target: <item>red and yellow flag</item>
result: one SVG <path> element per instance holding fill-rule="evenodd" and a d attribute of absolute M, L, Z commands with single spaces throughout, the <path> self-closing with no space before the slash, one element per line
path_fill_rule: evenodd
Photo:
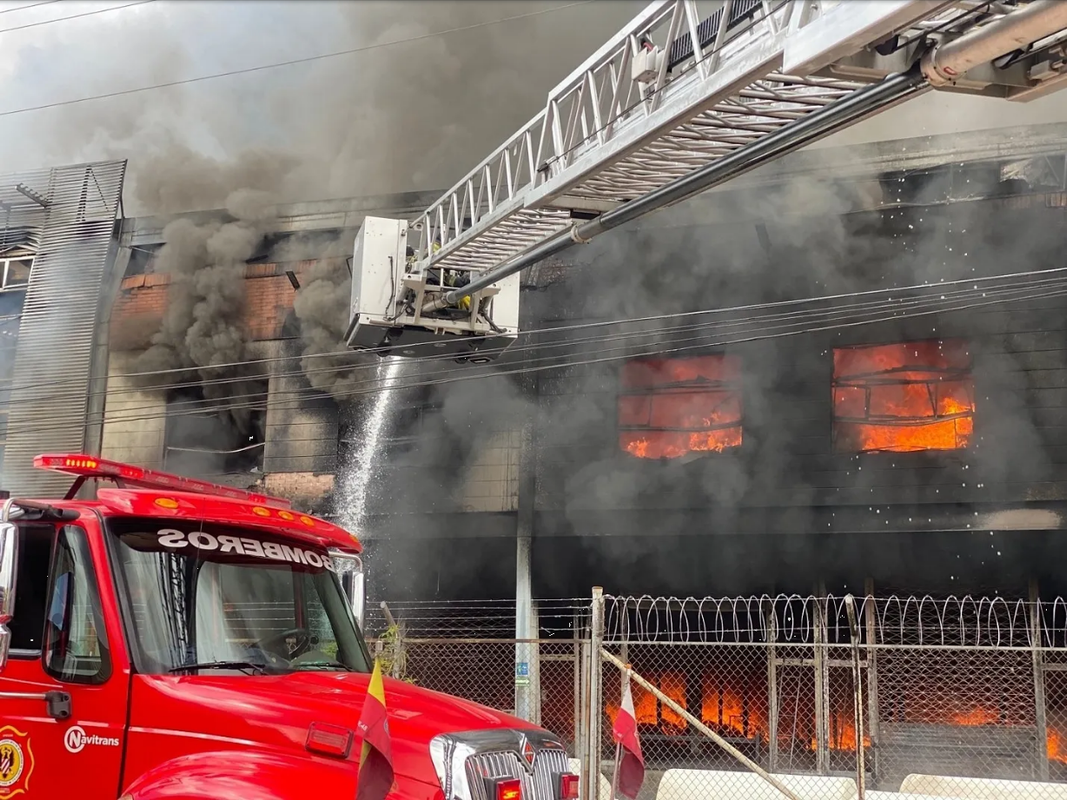
<path fill-rule="evenodd" d="M 362 739 L 362 749 L 358 777 L 356 800 L 385 800 L 394 782 L 391 747 L 391 739 L 388 725 L 383 680 L 379 662 L 376 660 L 359 722 L 357 728 Z"/>

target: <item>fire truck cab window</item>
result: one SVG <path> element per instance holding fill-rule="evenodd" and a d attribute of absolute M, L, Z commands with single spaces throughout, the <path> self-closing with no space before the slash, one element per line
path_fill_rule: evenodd
<path fill-rule="evenodd" d="M 12 634 L 11 647 L 11 656 L 15 658 L 23 657 L 38 658 L 42 649 L 47 591 L 51 562 L 52 543 L 55 536 L 55 528 L 47 525 L 19 525 L 19 555 L 14 618 L 9 625 Z"/>
<path fill-rule="evenodd" d="M 85 530 L 69 524 L 61 529 L 56 545 L 45 619 L 45 668 L 53 677 L 65 682 L 99 684 L 110 678 L 110 661 L 106 635 L 103 625 L 98 591 Z"/>
<path fill-rule="evenodd" d="M 157 520 L 131 518 L 108 520 L 108 527 L 117 545 L 118 580 L 126 598 L 137 670 L 154 674 L 178 674 L 212 669 L 234 672 L 233 664 L 244 664 L 235 673 L 249 675 L 295 671 L 370 671 L 367 650 L 326 552 L 294 540 L 233 526 L 173 520 L 162 530 Z"/>
<path fill-rule="evenodd" d="M 237 565 L 206 561 L 201 564 L 196 580 L 196 662 L 238 661 L 246 658 L 248 645 L 279 637 L 284 638 L 285 632 L 303 628 L 297 621 L 294 585 L 295 574 L 289 568 L 250 570 Z M 220 607 L 223 611 L 221 621 L 218 614 Z"/>

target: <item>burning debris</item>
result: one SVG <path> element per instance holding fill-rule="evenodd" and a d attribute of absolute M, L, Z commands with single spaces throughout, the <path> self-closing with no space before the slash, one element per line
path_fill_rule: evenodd
<path fill-rule="evenodd" d="M 970 353 L 960 341 L 923 341 L 836 349 L 834 353 L 833 401 L 835 449 L 840 452 L 951 450 L 967 448 L 973 433 L 974 393 Z M 635 359 L 623 365 L 618 408 L 620 449 L 642 459 L 677 458 L 693 452 L 725 451 L 742 445 L 742 400 L 740 390 L 741 361 L 735 357 L 718 355 L 680 359 Z"/>
<path fill-rule="evenodd" d="M 695 452 L 722 451 L 742 445 L 742 407 L 739 382 L 741 367 L 740 359 L 722 354 L 684 359 L 643 359 L 627 362 L 622 370 L 618 408 L 620 449 L 640 458 L 676 458 Z"/>
<path fill-rule="evenodd" d="M 957 341 L 923 341 L 883 345 L 842 348 L 834 351 L 833 399 L 835 450 L 845 452 L 951 450 L 967 448 L 973 433 L 975 403 L 970 354 L 964 343 Z"/>

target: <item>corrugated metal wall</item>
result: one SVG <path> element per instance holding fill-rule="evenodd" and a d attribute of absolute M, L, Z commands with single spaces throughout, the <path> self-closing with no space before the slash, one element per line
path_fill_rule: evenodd
<path fill-rule="evenodd" d="M 91 378 L 91 364 L 104 276 L 111 258 L 115 225 L 127 162 L 111 161 L 56 168 L 0 178 L 0 200 L 24 218 L 25 224 L 39 231 L 39 242 L 20 323 L 10 397 L 8 431 L 3 466 L 4 487 L 16 494 L 46 496 L 60 494 L 69 486 L 70 478 L 31 469 L 33 456 L 43 452 L 81 451 L 84 446 Z M 20 185 L 45 202 L 43 206 L 16 189 Z"/>

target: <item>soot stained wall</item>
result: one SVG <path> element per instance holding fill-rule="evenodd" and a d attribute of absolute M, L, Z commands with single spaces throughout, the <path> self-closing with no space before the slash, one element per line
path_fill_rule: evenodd
<path fill-rule="evenodd" d="M 1004 306 L 965 308 L 947 314 L 890 319 L 874 325 L 709 348 L 740 356 L 743 362 L 744 442 L 739 450 L 699 457 L 687 462 L 639 460 L 618 451 L 616 426 L 619 363 L 578 366 L 539 378 L 537 508 L 547 511 L 606 511 L 616 509 L 717 509 L 728 523 L 731 508 L 767 506 L 797 507 L 902 504 L 979 503 L 1067 499 L 1067 301 L 1038 290 L 1036 300 Z M 569 324 L 579 319 L 643 316 L 913 284 L 928 280 L 968 278 L 1064 266 L 1061 244 L 1065 230 L 1065 211 L 1038 198 L 915 209 L 790 225 L 767 222 L 771 252 L 760 249 L 757 233 L 711 226 L 633 233 L 618 237 L 541 298 L 542 323 Z M 842 455 L 832 453 L 832 348 L 841 346 L 960 336 L 971 344 L 977 411 L 972 446 L 963 452 Z M 692 332 L 680 355 L 704 353 Z M 574 348 L 579 360 L 597 358 L 593 348 Z"/>
<path fill-rule="evenodd" d="M 1029 578 L 1038 577 L 1044 595 L 1055 596 L 1067 590 L 1062 570 L 1057 569 L 1060 533 L 1038 532 L 1024 536 L 978 532 L 925 533 L 796 536 L 789 534 L 752 537 L 730 536 L 659 535 L 652 527 L 644 536 L 556 537 L 537 540 L 533 552 L 534 595 L 538 597 L 587 597 L 591 586 L 601 585 L 610 593 L 662 596 L 731 596 L 812 592 L 819 580 L 831 594 L 863 593 L 866 578 L 874 579 L 877 594 L 934 594 L 1026 596 Z"/>

